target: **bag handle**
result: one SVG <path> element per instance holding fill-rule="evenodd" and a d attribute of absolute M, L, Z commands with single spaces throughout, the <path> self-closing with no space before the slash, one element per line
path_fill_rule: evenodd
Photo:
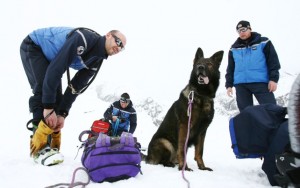
<path fill-rule="evenodd" d="M 101 133 L 100 133 L 97 139 L 96 143 L 96 147 L 98 147 L 111 146 L 110 137 L 108 135 Z"/>
<path fill-rule="evenodd" d="M 79 136 L 78 138 L 80 142 L 87 142 L 88 141 L 88 137 L 86 140 L 82 140 L 82 136 L 86 134 L 89 134 L 87 135 L 92 134 L 94 136 L 96 136 L 94 132 L 90 130 L 84 130 L 86 131 L 82 131 Z"/>
<path fill-rule="evenodd" d="M 125 132 L 124 132 L 121 134 L 120 143 L 125 145 L 127 146 L 131 146 L 131 147 L 135 145 L 134 138 L 131 133 Z"/>

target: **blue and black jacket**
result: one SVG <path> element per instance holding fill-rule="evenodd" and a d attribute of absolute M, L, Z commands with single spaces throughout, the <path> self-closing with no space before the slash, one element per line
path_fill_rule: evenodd
<path fill-rule="evenodd" d="M 42 101 L 44 108 L 54 108 L 56 101 L 56 90 L 61 83 L 61 79 L 65 71 L 70 67 L 76 70 L 78 70 L 74 77 L 70 81 L 74 89 L 78 91 L 85 87 L 91 78 L 95 75 L 97 67 L 102 63 L 103 59 L 107 59 L 108 57 L 105 47 L 106 38 L 88 29 L 75 29 L 67 27 L 50 27 L 36 30 L 29 34 L 29 36 L 34 43 L 40 47 L 49 62 L 49 65 L 47 69 L 43 84 L 43 92 Z M 65 92 L 62 100 L 58 107 L 59 114 L 67 115 L 78 94 L 73 94 L 70 88 L 68 87 Z"/>
<path fill-rule="evenodd" d="M 113 129 L 116 125 L 116 122 L 112 122 L 112 116 L 118 116 L 119 121 L 117 135 L 121 135 L 122 132 L 128 132 L 133 134 L 136 128 L 137 124 L 137 118 L 136 111 L 133 107 L 132 101 L 128 104 L 126 108 L 122 108 L 120 102 L 121 101 L 115 101 L 115 102 L 111 104 L 109 108 L 104 112 L 104 118 L 111 121 L 112 127 Z"/>
<path fill-rule="evenodd" d="M 271 80 L 277 83 L 279 79 L 279 73 L 280 65 L 278 57 L 274 47 L 271 41 L 266 37 L 262 37 L 261 34 L 252 31 L 251 36 L 248 40 L 243 40 L 238 38 L 233 45 L 232 45 L 228 55 L 228 64 L 225 77 L 226 79 L 225 88 L 232 87 L 237 84 L 246 83 L 267 83 Z"/>

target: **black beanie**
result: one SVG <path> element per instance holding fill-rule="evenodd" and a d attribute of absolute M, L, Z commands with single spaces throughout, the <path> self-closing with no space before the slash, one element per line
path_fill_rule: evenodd
<path fill-rule="evenodd" d="M 236 29 L 237 31 L 238 29 L 243 27 L 251 29 L 250 23 L 248 21 L 242 20 L 237 24 Z"/>
<path fill-rule="evenodd" d="M 121 96 L 121 98 L 128 99 L 130 99 L 130 97 L 128 93 L 123 93 Z"/>

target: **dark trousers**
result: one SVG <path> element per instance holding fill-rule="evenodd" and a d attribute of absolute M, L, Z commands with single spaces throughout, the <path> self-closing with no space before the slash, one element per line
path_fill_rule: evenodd
<path fill-rule="evenodd" d="M 42 93 L 43 83 L 49 63 L 49 62 L 44 55 L 40 47 L 35 44 L 28 35 L 23 41 L 20 47 L 20 53 L 24 69 L 32 90 L 33 94 L 29 100 L 29 108 L 33 115 L 33 119 L 38 120 L 35 123 L 42 119 L 43 119 L 43 114 Z M 58 105 L 62 97 L 62 88 L 61 83 L 57 90 L 57 97 L 56 102 Z"/>
<path fill-rule="evenodd" d="M 267 83 L 249 83 L 245 84 L 238 84 L 234 86 L 236 90 L 236 97 L 238 107 L 240 112 L 248 106 L 253 106 L 253 94 L 257 100 L 259 104 L 268 104 L 266 103 L 276 104 L 276 100 L 273 92 L 269 92 Z"/>

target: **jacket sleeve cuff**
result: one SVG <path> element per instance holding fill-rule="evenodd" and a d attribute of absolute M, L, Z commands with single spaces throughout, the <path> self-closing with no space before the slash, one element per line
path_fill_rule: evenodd
<path fill-rule="evenodd" d="M 60 117 L 61 116 L 65 118 L 68 116 L 68 112 L 64 111 L 60 111 L 57 113 Z"/>
<path fill-rule="evenodd" d="M 278 83 L 278 81 L 279 79 L 274 78 L 270 78 L 270 81 L 275 81 L 273 82 Z"/>
<path fill-rule="evenodd" d="M 44 110 L 45 109 L 54 109 L 55 104 L 51 103 L 43 103 Z"/>

